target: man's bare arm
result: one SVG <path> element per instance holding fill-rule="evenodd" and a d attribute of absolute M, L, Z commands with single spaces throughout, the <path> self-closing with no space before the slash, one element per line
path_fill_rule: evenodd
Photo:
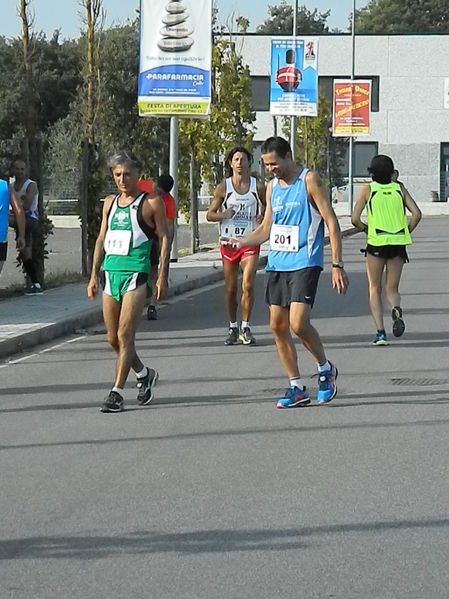
<path fill-rule="evenodd" d="M 17 237 L 16 245 L 18 250 L 23 250 L 25 246 L 25 217 L 24 212 L 19 201 L 14 192 L 13 186 L 9 185 L 10 199 L 10 204 L 14 213 L 18 232 Z"/>
<path fill-rule="evenodd" d="M 232 218 L 234 212 L 231 207 L 223 211 L 219 211 L 224 200 L 226 187 L 225 181 L 222 181 L 216 188 L 214 192 L 213 198 L 211 202 L 208 210 L 206 216 L 207 221 L 212 222 L 219 222 L 226 219 Z"/>

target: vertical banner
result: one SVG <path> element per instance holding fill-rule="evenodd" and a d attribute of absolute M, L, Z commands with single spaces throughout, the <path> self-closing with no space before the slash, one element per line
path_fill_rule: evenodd
<path fill-rule="evenodd" d="M 333 85 L 333 137 L 344 136 L 369 135 L 370 129 L 371 82 L 370 80 L 334 80 Z"/>
<path fill-rule="evenodd" d="M 212 10 L 212 0 L 140 0 L 140 51 L 138 89 L 138 106 L 140 116 L 171 116 L 204 117 L 209 114 L 211 97 Z"/>
<path fill-rule="evenodd" d="M 317 116 L 318 100 L 318 40 L 314 38 L 295 38 L 271 40 L 271 66 L 270 89 L 270 113 L 274 115 L 309 116 Z"/>

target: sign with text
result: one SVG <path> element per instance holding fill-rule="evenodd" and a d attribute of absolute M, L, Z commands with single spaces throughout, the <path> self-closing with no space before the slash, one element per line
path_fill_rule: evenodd
<path fill-rule="evenodd" d="M 138 86 L 138 106 L 140 116 L 181 116 L 197 118 L 209 116 L 211 95 L 212 10 L 212 0 L 140 0 L 140 52 Z"/>
<path fill-rule="evenodd" d="M 370 129 L 371 80 L 334 80 L 333 85 L 333 137 L 344 136 L 369 135 Z"/>
<path fill-rule="evenodd" d="M 297 38 L 293 41 L 292 37 L 284 39 L 276 39 L 271 41 L 271 66 L 270 89 L 270 113 L 274 115 L 309 116 L 317 116 L 318 98 L 318 40 L 314 38 Z"/>

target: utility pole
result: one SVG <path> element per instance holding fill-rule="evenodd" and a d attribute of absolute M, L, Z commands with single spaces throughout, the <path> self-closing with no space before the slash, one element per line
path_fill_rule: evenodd
<path fill-rule="evenodd" d="M 290 119 L 290 144 L 292 151 L 292 157 L 295 161 L 295 150 L 296 142 L 295 144 L 296 136 L 296 119 L 293 114 Z M 296 32 L 297 20 L 298 0 L 293 0 L 293 20 L 292 43 L 292 48 L 296 55 Z"/>
<path fill-rule="evenodd" d="M 348 175 L 349 181 L 349 200 L 348 205 L 349 211 L 349 215 L 352 215 L 354 201 L 353 200 L 353 136 L 351 133 L 349 141 L 349 171 Z M 351 33 L 352 49 L 351 58 L 351 80 L 354 80 L 355 74 L 355 20 L 356 0 L 353 0 L 352 16 Z"/>

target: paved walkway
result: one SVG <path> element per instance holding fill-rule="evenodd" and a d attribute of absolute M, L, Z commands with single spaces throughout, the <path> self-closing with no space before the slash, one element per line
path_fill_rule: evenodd
<path fill-rule="evenodd" d="M 86 295 L 86 282 L 71 284 L 48 290 L 44 294 L 37 296 L 24 296 L 14 297 L 0 301 L 0 359 L 6 359 L 12 355 L 36 345 L 99 323 L 102 319 L 100 300 L 90 301 Z M 223 279 L 219 250 L 217 249 L 178 259 L 178 263 L 172 263 L 170 269 L 168 297 L 172 297 Z M 348 216 L 340 216 L 340 226 L 346 235 L 354 231 Z M 261 249 L 260 267 L 264 267 L 267 251 L 267 243 Z"/>

